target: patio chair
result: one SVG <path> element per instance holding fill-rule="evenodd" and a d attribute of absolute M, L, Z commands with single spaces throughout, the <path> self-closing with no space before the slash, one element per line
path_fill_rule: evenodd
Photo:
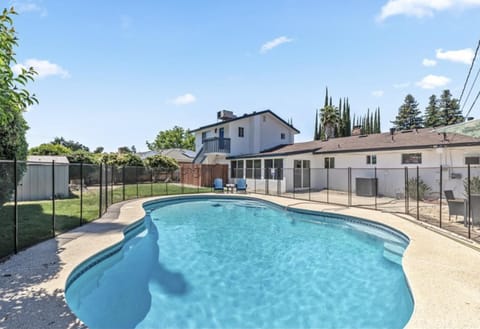
<path fill-rule="evenodd" d="M 216 193 L 216 191 L 220 191 L 222 192 L 224 191 L 224 187 L 222 178 L 215 178 L 214 180 L 213 189 Z"/>
<path fill-rule="evenodd" d="M 464 199 L 456 199 L 452 190 L 445 190 L 444 193 L 447 200 L 448 207 L 449 211 L 449 221 L 451 220 L 451 216 L 454 215 L 458 218 L 458 215 L 464 216 L 465 219 L 466 200 Z"/>
<path fill-rule="evenodd" d="M 247 188 L 247 184 L 245 179 L 243 178 L 241 178 L 237 180 L 236 185 L 236 191 L 238 192 L 242 191 L 246 193 Z"/>

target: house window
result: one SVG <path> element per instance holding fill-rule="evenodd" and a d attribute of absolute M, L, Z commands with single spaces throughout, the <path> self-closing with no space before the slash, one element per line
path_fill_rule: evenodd
<path fill-rule="evenodd" d="M 284 140 L 286 136 L 285 137 L 285 133 L 281 133 L 281 139 Z"/>
<path fill-rule="evenodd" d="M 231 178 L 243 178 L 244 160 L 234 160 L 236 161 L 231 161 Z"/>
<path fill-rule="evenodd" d="M 243 139 L 244 135 L 244 128 L 242 127 L 238 127 L 238 137 L 242 137 Z"/>
<path fill-rule="evenodd" d="M 246 160 L 246 178 L 253 178 L 253 160 Z"/>
<path fill-rule="evenodd" d="M 267 179 L 271 179 L 282 180 L 283 178 L 283 159 L 265 159 L 264 162 L 264 178 Z"/>
<path fill-rule="evenodd" d="M 280 180 L 284 179 L 283 178 L 283 159 L 274 159 L 275 177 L 275 179 Z"/>
<path fill-rule="evenodd" d="M 204 143 L 204 142 L 207 137 L 207 132 L 202 132 L 202 143 Z"/>
<path fill-rule="evenodd" d="M 466 156 L 465 159 L 465 165 L 479 165 L 480 163 L 480 156 Z"/>
<path fill-rule="evenodd" d="M 402 154 L 402 164 L 421 164 L 422 162 L 422 154 L 420 153 L 408 153 L 406 154 Z"/>
<path fill-rule="evenodd" d="M 324 160 L 324 168 L 335 168 L 335 158 L 333 157 L 326 157 Z"/>
<path fill-rule="evenodd" d="M 254 178 L 257 179 L 261 179 L 261 160 L 257 159 L 259 160 L 254 160 Z"/>
<path fill-rule="evenodd" d="M 377 162 L 377 160 L 376 155 L 367 155 L 366 158 L 366 164 L 371 164 L 375 165 Z"/>

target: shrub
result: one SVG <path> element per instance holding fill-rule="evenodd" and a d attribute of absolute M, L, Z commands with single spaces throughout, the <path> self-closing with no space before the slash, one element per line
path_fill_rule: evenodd
<path fill-rule="evenodd" d="M 470 190 L 471 194 L 480 194 L 480 176 L 475 176 L 470 178 Z M 465 195 L 468 195 L 468 177 L 463 180 L 464 185 Z"/>
<path fill-rule="evenodd" d="M 408 193 L 410 198 L 413 199 L 417 200 L 417 178 L 410 178 L 408 182 Z M 427 193 L 431 191 L 431 189 L 421 178 L 418 183 L 418 194 L 419 200 L 424 200 Z"/>
<path fill-rule="evenodd" d="M 144 161 L 146 166 L 150 167 L 151 168 L 158 168 L 169 169 L 174 170 L 179 168 L 178 162 L 174 159 L 170 157 L 162 155 L 153 155 L 155 156 L 147 157 Z"/>

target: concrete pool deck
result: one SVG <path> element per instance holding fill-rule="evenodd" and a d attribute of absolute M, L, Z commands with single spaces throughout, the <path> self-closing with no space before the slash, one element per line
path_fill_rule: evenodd
<path fill-rule="evenodd" d="M 86 328 L 70 310 L 64 299 L 64 291 L 66 280 L 73 269 L 94 254 L 122 240 L 124 228 L 145 216 L 141 205 L 146 201 L 162 198 L 155 197 L 123 202 L 112 206 L 102 218 L 34 246 L 15 255 L 0 265 L 0 328 Z M 397 215 L 364 209 L 318 203 L 271 196 L 249 194 L 250 196 L 270 201 L 286 207 L 322 211 L 359 217 L 379 222 L 400 230 L 410 238 L 410 244 L 405 253 L 403 260 L 403 266 L 415 300 L 414 312 L 406 328 L 480 328 L 480 251 L 474 249 L 478 244 L 461 243 L 439 234 L 424 226 L 418 225 Z"/>

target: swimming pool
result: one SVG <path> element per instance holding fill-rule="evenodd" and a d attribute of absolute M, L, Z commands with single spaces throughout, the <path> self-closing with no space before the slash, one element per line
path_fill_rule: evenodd
<path fill-rule="evenodd" d="M 128 231 L 126 242 L 94 257 L 74 271 L 67 282 L 66 298 L 69 305 L 76 315 L 91 328 L 360 328 L 403 328 L 413 312 L 413 301 L 401 265 L 401 256 L 409 241 L 400 233 L 381 225 L 348 217 L 282 209 L 272 204 L 248 198 L 236 199 L 199 196 L 151 203 L 146 205 L 147 216 L 141 224 Z"/>

